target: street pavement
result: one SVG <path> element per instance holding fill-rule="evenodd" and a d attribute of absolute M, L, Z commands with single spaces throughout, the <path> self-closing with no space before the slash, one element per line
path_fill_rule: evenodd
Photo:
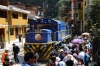
<path fill-rule="evenodd" d="M 18 46 L 20 47 L 20 53 L 18 55 L 19 61 L 20 62 L 15 65 L 17 66 L 21 66 L 21 65 L 24 61 L 24 50 L 23 49 L 25 48 L 23 48 L 25 41 L 25 37 L 24 39 L 23 37 L 22 42 L 18 42 L 20 41 L 18 39 L 11 41 L 9 42 L 11 43 L 6 42 L 5 45 L 6 43 L 5 48 L 1 49 L 0 50 L 0 58 L 1 60 L 1 56 L 3 52 L 4 52 L 6 47 L 9 48 L 9 53 L 10 61 L 13 60 L 14 60 L 12 52 L 12 44 L 14 43 Z M 45 64 L 39 63 L 40 66 L 45 66 Z M 2 66 L 2 63 L 0 59 L 0 66 Z"/>
<path fill-rule="evenodd" d="M 0 49 L 0 54 L 2 54 L 5 50 L 6 47 L 9 48 L 9 51 L 12 51 L 12 44 L 14 43 L 21 48 L 22 48 L 25 42 L 25 37 L 24 39 L 23 37 L 22 42 L 18 42 L 20 41 L 18 39 L 11 41 L 9 42 L 11 43 L 5 42 L 5 47 L 2 49 Z"/>

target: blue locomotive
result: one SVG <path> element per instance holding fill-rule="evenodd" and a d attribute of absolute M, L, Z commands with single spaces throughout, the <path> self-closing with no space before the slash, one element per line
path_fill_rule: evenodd
<path fill-rule="evenodd" d="M 29 52 L 33 52 L 34 53 L 38 52 L 40 56 L 40 59 L 38 60 L 48 60 L 50 57 L 50 52 L 51 52 L 53 48 L 52 49 L 53 45 L 51 44 L 58 44 L 64 40 L 66 40 L 68 37 L 69 36 L 71 35 L 71 28 L 68 24 L 68 23 L 57 20 L 45 18 L 40 18 L 42 19 L 31 20 L 33 21 L 29 22 L 29 29 L 26 34 L 25 37 L 26 41 L 24 45 L 24 47 L 25 53 Z"/>

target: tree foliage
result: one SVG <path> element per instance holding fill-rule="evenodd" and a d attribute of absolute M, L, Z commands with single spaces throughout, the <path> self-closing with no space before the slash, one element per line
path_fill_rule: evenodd
<path fill-rule="evenodd" d="M 71 1 L 69 0 L 59 0 L 56 6 L 58 7 L 58 16 L 60 16 L 60 18 L 63 17 L 68 17 L 68 12 L 70 9 L 71 5 Z"/>
<path fill-rule="evenodd" d="M 96 28 L 99 28 L 100 20 L 100 2 L 96 1 L 92 3 L 94 4 L 91 6 L 91 12 L 90 10 L 89 14 L 88 18 L 89 16 L 89 20 L 91 24 L 91 29 L 94 25 Z"/>
<path fill-rule="evenodd" d="M 67 10 L 70 6 L 70 0 L 8 0 L 11 2 L 19 2 L 24 4 L 28 4 L 40 6 L 42 8 L 43 8 L 43 4 L 44 2 L 44 6 L 45 12 L 44 11 L 45 17 L 47 17 L 55 18 L 59 19 L 61 14 L 64 16 L 68 15 L 66 14 L 68 13 L 64 11 L 68 11 Z"/>
<path fill-rule="evenodd" d="M 53 18 L 57 17 L 58 11 L 58 9 L 54 6 L 56 6 L 56 2 L 57 4 L 59 0 L 8 0 L 11 2 L 20 2 L 26 4 L 36 5 L 41 7 L 42 8 L 43 8 L 43 4 L 44 2 L 44 7 L 45 13 L 44 11 L 45 17 L 49 17 Z"/>

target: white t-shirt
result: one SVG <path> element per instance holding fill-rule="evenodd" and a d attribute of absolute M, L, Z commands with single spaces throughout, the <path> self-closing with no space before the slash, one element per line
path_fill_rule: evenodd
<path fill-rule="evenodd" d="M 81 58 L 83 61 L 84 63 L 84 60 L 85 52 L 82 51 L 78 54 L 78 58 Z"/>

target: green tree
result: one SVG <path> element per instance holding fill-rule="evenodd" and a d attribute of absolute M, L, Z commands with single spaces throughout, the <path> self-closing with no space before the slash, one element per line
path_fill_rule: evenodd
<path fill-rule="evenodd" d="M 49 17 L 53 18 L 57 17 L 58 13 L 58 8 L 57 10 L 56 4 L 57 4 L 59 0 L 8 0 L 11 2 L 18 2 L 26 4 L 34 5 L 41 6 L 39 7 L 43 8 L 43 4 L 44 2 L 44 7 L 45 13 L 44 11 L 45 17 Z"/>
<path fill-rule="evenodd" d="M 58 16 L 60 16 L 60 18 L 63 17 L 68 17 L 68 12 L 70 9 L 71 5 L 71 1 L 69 0 L 59 0 L 56 6 L 57 6 L 58 10 Z"/>
<path fill-rule="evenodd" d="M 93 29 L 96 28 L 98 29 L 99 28 L 100 20 L 100 2 L 97 1 L 93 1 L 93 5 L 91 7 L 91 11 L 89 13 L 89 17 L 88 15 L 90 23 L 88 24 L 92 25 L 89 27 Z"/>

